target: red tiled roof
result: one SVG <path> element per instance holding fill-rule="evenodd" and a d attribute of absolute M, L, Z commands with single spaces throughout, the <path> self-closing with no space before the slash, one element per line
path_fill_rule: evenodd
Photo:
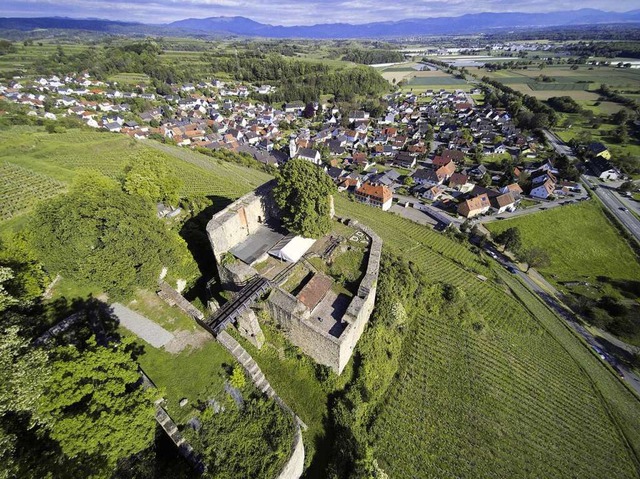
<path fill-rule="evenodd" d="M 324 297 L 331 287 L 332 285 L 332 280 L 327 276 L 318 272 L 311 278 L 298 294 L 297 297 L 309 310 L 313 310 Z"/>
<path fill-rule="evenodd" d="M 357 195 L 365 196 L 376 199 L 382 203 L 385 203 L 392 198 L 392 192 L 387 187 L 380 185 L 373 185 L 369 183 L 364 183 L 356 192 Z"/>

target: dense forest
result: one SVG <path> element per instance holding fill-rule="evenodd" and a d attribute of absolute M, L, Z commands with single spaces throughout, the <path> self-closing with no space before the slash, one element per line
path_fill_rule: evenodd
<path fill-rule="evenodd" d="M 632 25 L 618 24 L 605 24 L 601 25 L 564 25 L 560 27 L 534 28 L 521 30 L 516 32 L 498 33 L 487 36 L 487 43 L 506 41 L 537 40 L 544 39 L 559 41 L 582 40 L 640 40 L 640 31 Z"/>
<path fill-rule="evenodd" d="M 360 67 L 334 70 L 326 64 L 314 63 L 290 59 L 275 55 L 256 55 L 246 54 L 242 56 L 208 56 L 212 72 L 221 72 L 230 74 L 235 80 L 254 83 L 269 83 L 279 88 L 275 93 L 260 96 L 261 99 L 273 102 L 300 100 L 307 102 L 316 101 L 324 94 L 334 95 L 336 101 L 352 101 L 357 95 L 368 96 L 377 96 L 389 89 L 389 85 L 376 71 L 368 67 Z"/>
<path fill-rule="evenodd" d="M 374 64 L 391 63 L 404 62 L 404 55 L 398 51 L 390 50 L 374 50 L 354 49 L 346 52 L 342 59 L 345 61 L 349 61 L 369 65 Z"/>
<path fill-rule="evenodd" d="M 187 70 L 179 70 L 174 66 L 163 63 L 161 58 L 162 50 L 156 42 L 150 41 L 132 43 L 121 46 L 107 46 L 88 49 L 76 54 L 65 53 L 62 46 L 36 66 L 36 74 L 61 74 L 86 71 L 101 80 L 106 80 L 109 75 L 126 72 L 135 73 L 143 73 L 148 75 L 157 82 L 168 84 L 195 80 Z"/>
<path fill-rule="evenodd" d="M 307 102 L 319 100 L 321 95 L 329 94 L 339 101 L 352 101 L 358 96 L 379 96 L 389 88 L 388 83 L 374 70 L 365 66 L 341 69 L 335 69 L 325 64 L 287 58 L 284 54 L 294 54 L 295 48 L 278 53 L 245 52 L 234 55 L 203 54 L 203 59 L 211 64 L 211 76 L 221 73 L 230 75 L 234 80 L 258 84 L 269 83 L 278 88 L 276 92 L 259 98 L 272 102 L 300 100 Z M 111 75 L 119 73 L 144 73 L 150 77 L 159 94 L 170 92 L 168 85 L 183 82 L 193 82 L 199 80 L 186 68 L 181 68 L 163 61 L 161 48 L 157 42 L 147 41 L 118 46 L 109 46 L 87 50 L 74 54 L 65 53 L 61 47 L 37 66 L 36 73 L 41 74 L 65 73 L 87 71 L 98 79 L 105 80 Z"/>
<path fill-rule="evenodd" d="M 566 49 L 573 54 L 579 56 L 594 56 L 612 58 L 616 57 L 631 58 L 640 58 L 640 45 L 638 42 L 624 41 L 600 42 L 589 41 L 589 42 L 582 41 L 580 42 L 566 45 Z"/>

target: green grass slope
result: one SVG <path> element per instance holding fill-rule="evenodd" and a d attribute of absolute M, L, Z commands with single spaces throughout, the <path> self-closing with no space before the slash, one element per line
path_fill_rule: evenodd
<path fill-rule="evenodd" d="M 50 197 L 64 190 L 66 184 L 73 180 L 80 170 L 91 169 L 113 178 L 119 178 L 127 166 L 136 160 L 139 155 L 151 154 L 163 160 L 183 182 L 181 194 L 185 196 L 198 195 L 209 195 L 233 200 L 271 178 L 263 172 L 195 153 L 183 148 L 173 147 L 152 141 L 136 141 L 123 135 L 104 133 L 88 130 L 71 130 L 57 134 L 49 134 L 40 129 L 25 127 L 14 127 L 0 131 L 0 192 L 0 221 L 7 220 L 26 212 L 40 200 Z"/>
<path fill-rule="evenodd" d="M 504 284 L 504 279 L 484 283 L 475 278 L 475 272 L 483 272 L 493 278 L 496 274 L 478 261 L 465 247 L 397 216 L 340 199 L 337 203 L 338 213 L 361 219 L 369 224 L 382 236 L 386 246 L 424 268 L 433 280 L 456 284 L 463 292 L 473 308 L 453 316 L 425 317 L 413 324 L 399 373 L 391 386 L 371 428 L 371 438 L 375 456 L 389 477 L 638 477 L 637 456 L 640 451 L 640 404 L 635 396 L 554 316 L 520 286 L 517 295 Z"/>
<path fill-rule="evenodd" d="M 557 282 L 572 280 L 593 279 L 597 276 L 605 276 L 613 279 L 631 280 L 640 278 L 640 265 L 632 250 L 603 214 L 600 206 L 594 200 L 573 205 L 568 205 L 544 212 L 487 224 L 487 229 L 494 235 L 499 233 L 510 227 L 517 227 L 521 232 L 524 248 L 539 247 L 548 252 L 551 260 L 549 267 L 540 268 L 541 272 Z"/>

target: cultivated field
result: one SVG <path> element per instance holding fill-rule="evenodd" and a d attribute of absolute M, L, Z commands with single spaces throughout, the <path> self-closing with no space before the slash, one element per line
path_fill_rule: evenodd
<path fill-rule="evenodd" d="M 458 285 L 472 305 L 472 311 L 452 318 L 435 320 L 427 317 L 413 325 L 400 372 L 373 426 L 375 456 L 391 477 L 636 477 L 635 456 L 626 447 L 621 435 L 622 430 L 637 454 L 640 450 L 639 414 L 640 403 L 561 322 L 540 304 L 522 288 L 518 292 L 527 299 L 527 303 L 497 284 L 478 280 L 473 273 L 480 272 L 494 276 L 480 260 L 463 246 L 432 231 L 391 214 L 386 214 L 339 198 L 337 202 L 337 213 L 355 217 L 372 226 L 385 241 L 385 245 L 424 268 L 433 279 Z"/>
<path fill-rule="evenodd" d="M 2 162 L 0 166 L 0 221 L 7 220 L 29 209 L 40 201 L 45 200 L 58 194 L 65 190 L 65 183 L 56 180 L 47 175 L 38 173 L 10 162 Z"/>
<path fill-rule="evenodd" d="M 469 69 L 480 77 L 487 76 L 500 82 L 524 94 L 532 95 L 539 99 L 544 100 L 554 96 L 570 96 L 577 101 L 596 101 L 598 97 L 594 90 L 598 89 L 601 84 L 606 84 L 615 89 L 637 91 L 640 87 L 640 70 L 628 69 L 623 69 L 615 67 L 589 67 L 581 64 L 577 70 L 573 70 L 567 65 L 548 66 L 541 70 L 535 66 L 531 66 L 526 70 L 504 70 L 490 71 L 475 68 Z M 541 75 L 555 79 L 551 82 L 537 82 L 536 78 Z M 612 111 L 613 107 L 609 106 L 601 111 L 607 113 Z"/>
<path fill-rule="evenodd" d="M 634 252 L 604 215 L 599 204 L 594 200 L 576 205 L 568 205 L 545 212 L 487 224 L 492 234 L 496 234 L 509 227 L 517 227 L 521 232 L 524 249 L 535 247 L 542 248 L 550 255 L 550 266 L 538 269 L 546 278 L 565 294 L 572 293 L 578 299 L 596 301 L 605 296 L 613 297 L 625 306 L 625 310 L 615 314 L 614 320 L 597 319 L 596 324 L 613 332 L 624 340 L 633 344 L 640 344 L 637 325 L 639 308 L 637 303 L 638 293 L 634 285 L 640 277 L 640 263 Z M 597 318 L 601 318 L 596 313 L 589 313 Z"/>
<path fill-rule="evenodd" d="M 408 63 L 404 63 L 398 64 L 384 68 L 375 68 L 379 70 L 383 78 L 393 84 L 396 84 L 401 81 L 410 77 L 414 74 L 418 73 L 414 67 L 418 64 L 414 62 L 410 62 Z"/>
<path fill-rule="evenodd" d="M 8 186 L 0 190 L 0 220 L 6 220 L 24 212 L 41 200 L 61 192 L 81 169 L 95 170 L 115 179 L 120 177 L 124 169 L 140 155 L 152 155 L 164 161 L 183 182 L 182 192 L 184 196 L 205 195 L 223 198 L 235 198 L 268 180 L 268 175 L 256 170 L 246 168 L 224 161 L 197 154 L 185 149 L 162 145 L 155 142 L 139 142 L 118 134 L 101 133 L 89 130 L 72 130 L 58 134 L 51 134 L 33 128 L 16 127 L 0 132 L 0 181 Z"/>

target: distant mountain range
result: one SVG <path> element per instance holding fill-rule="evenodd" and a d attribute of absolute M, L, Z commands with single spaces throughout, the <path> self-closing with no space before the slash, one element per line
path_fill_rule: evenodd
<path fill-rule="evenodd" d="M 455 17 L 424 18 L 362 24 L 335 23 L 304 26 L 279 26 L 260 23 L 244 17 L 213 17 L 201 19 L 190 18 L 163 25 L 154 25 L 93 19 L 75 19 L 55 17 L 41 18 L 0 18 L 0 29 L 27 31 L 39 29 L 73 29 L 112 33 L 126 33 L 174 35 L 188 33 L 206 35 L 233 35 L 253 37 L 282 38 L 315 38 L 319 39 L 340 38 L 368 38 L 485 33 L 508 30 L 542 28 L 548 27 L 624 23 L 640 23 L 640 10 L 625 12 L 608 12 L 592 9 L 543 13 L 489 13 L 471 14 Z"/>

